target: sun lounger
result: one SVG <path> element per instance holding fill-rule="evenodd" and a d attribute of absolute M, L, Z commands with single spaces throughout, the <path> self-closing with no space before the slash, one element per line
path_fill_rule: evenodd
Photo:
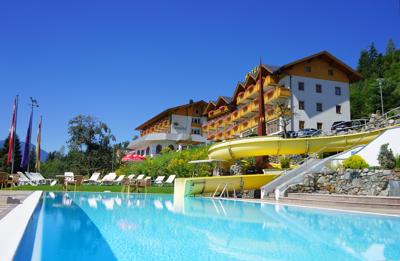
<path fill-rule="evenodd" d="M 176 175 L 170 175 L 168 178 L 163 184 L 163 185 L 167 184 L 165 185 L 171 185 L 173 184 L 176 177 Z"/>
<path fill-rule="evenodd" d="M 65 178 L 66 183 L 67 182 L 69 181 L 73 181 L 74 177 L 74 173 L 72 172 L 65 172 L 64 174 Z"/>
<path fill-rule="evenodd" d="M 163 180 L 164 182 L 165 176 L 158 176 L 153 182 L 153 183 L 158 185 L 161 184 L 162 184 Z"/>
<path fill-rule="evenodd" d="M 46 181 L 43 177 L 38 175 L 37 173 L 31 172 L 27 172 L 25 173 L 26 175 L 31 181 L 32 182 L 36 184 L 45 184 L 46 182 Z"/>
<path fill-rule="evenodd" d="M 119 177 L 113 181 L 113 184 L 117 185 L 121 184 L 123 180 L 125 177 L 125 175 L 119 175 L 121 176 L 117 176 Z"/>
<path fill-rule="evenodd" d="M 26 175 L 21 172 L 17 172 L 17 174 L 18 174 L 20 178 L 19 177 L 18 185 L 27 185 L 27 184 L 31 185 L 35 185 Z"/>
<path fill-rule="evenodd" d="M 116 178 L 116 173 L 110 173 L 108 174 L 104 177 L 103 178 L 101 184 L 109 185 L 113 184 L 113 183 Z"/>
<path fill-rule="evenodd" d="M 98 172 L 94 172 L 96 173 L 93 173 L 89 179 L 84 181 L 84 183 L 87 183 L 92 184 L 97 183 L 100 176 L 100 173 Z"/>
<path fill-rule="evenodd" d="M 132 180 L 135 176 L 135 174 L 131 174 L 129 175 L 128 175 L 127 179 L 130 180 Z"/>

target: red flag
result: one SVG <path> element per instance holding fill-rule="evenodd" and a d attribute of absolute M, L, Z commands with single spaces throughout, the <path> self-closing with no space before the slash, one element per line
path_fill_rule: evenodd
<path fill-rule="evenodd" d="M 9 139 L 9 147 L 7 160 L 7 164 L 9 164 L 12 162 L 13 154 L 13 149 L 15 133 L 15 129 L 16 111 L 16 105 L 17 101 L 15 97 L 13 110 L 12 117 L 12 122 L 10 130 Z"/>

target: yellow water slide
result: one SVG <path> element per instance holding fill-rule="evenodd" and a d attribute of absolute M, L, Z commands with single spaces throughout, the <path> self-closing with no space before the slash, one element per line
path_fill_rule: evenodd
<path fill-rule="evenodd" d="M 230 161 L 241 158 L 268 155 L 289 155 L 328 152 L 340 152 L 355 146 L 360 145 L 367 144 L 373 140 L 379 135 L 389 128 L 394 128 L 392 127 L 383 128 L 370 131 L 350 134 L 328 136 L 301 138 L 296 138 L 286 139 L 278 137 L 252 137 L 232 140 L 218 143 L 210 147 L 208 155 L 210 159 L 214 159 Z"/>
<path fill-rule="evenodd" d="M 238 139 L 217 143 L 209 148 L 209 159 L 220 160 L 228 162 L 241 158 L 270 155 L 289 155 L 328 152 L 340 152 L 351 148 L 355 146 L 367 144 L 388 129 L 396 126 L 383 128 L 370 131 L 341 135 L 301 138 L 286 139 L 278 137 L 254 137 Z M 174 195 L 177 202 L 183 200 L 184 197 L 199 194 L 211 194 L 216 191 L 219 185 L 218 191 L 222 191 L 222 186 L 229 184 L 228 191 L 233 192 L 233 187 L 237 190 L 243 190 L 258 189 L 262 186 L 270 182 L 280 174 L 275 173 L 268 174 L 228 176 L 187 178 L 182 178 L 175 181 Z"/>

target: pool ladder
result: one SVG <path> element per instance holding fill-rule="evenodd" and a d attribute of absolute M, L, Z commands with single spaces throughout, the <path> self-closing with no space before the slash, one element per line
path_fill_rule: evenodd
<path fill-rule="evenodd" d="M 233 187 L 232 188 L 233 193 L 233 197 L 236 198 L 236 191 L 235 187 L 233 183 L 219 183 L 217 187 L 212 196 L 212 197 L 216 197 L 218 192 L 219 192 L 220 187 L 223 186 L 222 190 L 219 195 L 219 198 L 222 198 L 225 194 L 225 197 L 229 198 L 229 186 Z"/>

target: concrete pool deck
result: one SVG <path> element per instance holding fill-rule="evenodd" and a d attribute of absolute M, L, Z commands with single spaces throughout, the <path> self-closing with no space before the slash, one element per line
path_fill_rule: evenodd
<path fill-rule="evenodd" d="M 37 191 L 33 192 L 29 191 L 0 191 L 0 232 L 1 230 L 0 239 L 0 260 L 5 261 L 12 261 L 30 219 L 39 201 L 43 191 Z"/>

